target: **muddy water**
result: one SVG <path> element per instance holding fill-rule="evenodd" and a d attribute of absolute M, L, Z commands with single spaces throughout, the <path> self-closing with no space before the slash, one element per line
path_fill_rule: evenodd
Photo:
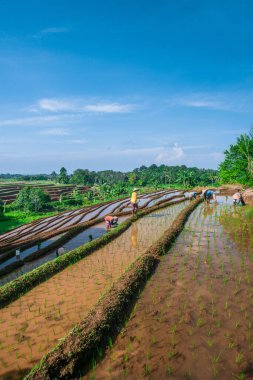
<path fill-rule="evenodd" d="M 88 242 L 92 239 L 93 240 L 98 238 L 106 233 L 105 224 L 103 223 L 98 223 L 75 236 L 69 241 L 62 246 L 64 249 L 64 253 L 66 253 L 73 249 L 74 249 Z M 0 278 L 0 287 L 7 283 L 19 277 L 24 274 L 29 272 L 32 270 L 37 268 L 43 264 L 56 258 L 56 249 L 54 249 L 46 255 L 31 262 L 26 262 L 22 267 L 17 269 L 13 271 L 9 274 Z M 37 250 L 37 246 L 31 248 L 21 253 L 21 258 L 25 257 L 29 254 Z M 119 224 L 123 222 L 127 217 L 119 217 Z M 8 261 L 9 264 L 11 260 L 13 262 L 18 260 L 14 257 Z M 1 266 L 7 266 L 6 261 Z M 52 238 L 51 242 L 56 238 Z"/>
<path fill-rule="evenodd" d="M 39 249 L 38 245 L 35 245 L 21 252 L 20 255 L 19 259 L 23 259 L 33 253 L 39 251 Z M 44 248 L 51 244 L 57 240 L 62 236 L 60 235 L 59 235 L 51 238 L 40 243 L 40 249 Z M 14 262 L 15 262 L 18 260 L 15 256 L 7 260 L 0 264 L 0 269 L 1 269 L 9 265 Z M 0 285 L 2 285 L 2 284 L 1 280 L 2 280 L 0 277 Z"/>
<path fill-rule="evenodd" d="M 225 210 L 233 208 L 230 201 L 226 203 L 225 198 L 218 197 L 218 205 L 200 205 L 191 216 L 185 228 L 168 255 L 164 257 L 153 276 L 146 286 L 126 326 L 116 340 L 112 349 L 108 349 L 104 358 L 91 373 L 82 379 L 125 379 L 135 380 L 144 379 L 190 379 L 203 380 L 220 379 L 224 380 L 239 379 L 253 379 L 253 283 L 252 279 L 253 267 L 252 257 L 245 251 L 239 251 L 234 240 L 225 231 L 219 221 L 219 216 Z"/>
<path fill-rule="evenodd" d="M 135 224 L 116 239 L 101 249 L 93 253 L 77 263 L 69 267 L 35 288 L 15 302 L 0 311 L 0 321 L 1 325 L 0 336 L 0 378 L 18 379 L 22 376 L 20 371 L 30 368 L 48 351 L 58 343 L 61 338 L 65 336 L 72 327 L 85 317 L 89 309 L 95 305 L 99 298 L 139 255 L 145 251 L 169 226 L 174 219 L 187 203 L 183 203 L 163 209 L 140 219 Z"/>

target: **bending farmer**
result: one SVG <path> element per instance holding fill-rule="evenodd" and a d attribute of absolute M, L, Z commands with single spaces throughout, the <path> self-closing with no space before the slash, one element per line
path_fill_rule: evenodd
<path fill-rule="evenodd" d="M 189 200 L 196 199 L 197 195 L 197 192 L 190 192 L 188 198 L 189 196 Z"/>
<path fill-rule="evenodd" d="M 234 194 L 233 197 L 233 204 L 236 205 L 238 204 L 245 205 L 245 203 L 240 192 L 238 192 Z"/>
<path fill-rule="evenodd" d="M 138 209 L 138 203 L 137 198 L 138 198 L 137 194 L 138 188 L 134 188 L 132 194 L 130 202 L 131 202 L 132 211 L 132 215 L 134 215 Z"/>
<path fill-rule="evenodd" d="M 113 216 L 107 215 L 109 216 L 106 216 L 104 220 L 105 220 L 106 226 L 106 230 L 110 230 L 110 229 L 118 224 L 118 218 L 117 216 Z"/>
<path fill-rule="evenodd" d="M 215 193 L 211 190 L 205 190 L 203 194 L 204 198 L 204 200 L 208 202 L 209 203 L 212 198 L 215 202 L 216 201 L 216 197 Z"/>

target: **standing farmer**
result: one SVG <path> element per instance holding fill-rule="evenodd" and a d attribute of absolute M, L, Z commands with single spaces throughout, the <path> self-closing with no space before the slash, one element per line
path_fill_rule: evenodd
<path fill-rule="evenodd" d="M 138 188 L 134 188 L 132 194 L 130 202 L 131 202 L 132 211 L 132 215 L 134 215 L 138 209 L 138 203 L 137 198 L 138 198 L 137 194 Z"/>

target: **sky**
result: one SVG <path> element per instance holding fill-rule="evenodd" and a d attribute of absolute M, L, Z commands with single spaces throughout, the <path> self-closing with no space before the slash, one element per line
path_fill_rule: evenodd
<path fill-rule="evenodd" d="M 242 133 L 248 133 L 253 121 L 253 2 L 249 0 L 41 0 L 0 0 L 0 173 L 19 173 L 28 174 L 58 172 L 63 165 L 69 173 L 78 168 L 93 170 L 109 169 L 127 171 L 143 165 L 159 164 L 196 166 L 200 168 L 216 168 L 223 159 L 223 152 Z"/>

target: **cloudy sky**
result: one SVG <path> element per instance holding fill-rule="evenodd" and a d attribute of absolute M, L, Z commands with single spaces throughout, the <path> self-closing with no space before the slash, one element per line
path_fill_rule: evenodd
<path fill-rule="evenodd" d="M 185 164 L 189 166 L 216 168 L 223 156 L 223 152 L 240 134 L 248 131 L 253 121 L 253 2 L 248 0 L 34 0 L 0 0 L 0 173 L 32 173 L 57 171 L 64 165 L 70 173 L 76 168 L 130 170 L 141 165 L 160 164 Z"/>

